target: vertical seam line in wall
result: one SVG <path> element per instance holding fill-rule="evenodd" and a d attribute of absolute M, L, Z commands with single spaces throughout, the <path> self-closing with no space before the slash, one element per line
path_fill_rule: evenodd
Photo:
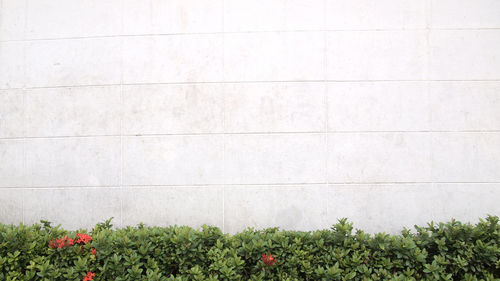
<path fill-rule="evenodd" d="M 430 71 L 430 56 L 431 52 L 430 39 L 430 30 L 432 15 L 432 0 L 427 0 L 426 3 L 425 32 L 426 41 L 425 52 L 426 57 L 425 74 L 425 88 L 427 101 L 428 111 L 429 109 L 428 118 L 428 124 L 430 133 L 427 133 L 429 137 L 428 142 L 429 147 L 428 158 L 431 186 L 432 189 L 434 186 L 433 174 L 434 176 L 432 156 L 433 150 L 434 135 L 431 128 L 432 124 L 432 105 L 430 93 L 430 86 L 431 82 Z"/>
<path fill-rule="evenodd" d="M 120 186 L 119 190 L 120 210 L 120 227 L 124 228 L 123 227 L 123 198 L 124 194 L 123 187 L 123 158 L 124 160 L 123 153 L 123 117 L 124 113 L 123 98 L 123 75 L 124 69 L 123 71 L 124 49 L 124 42 L 123 37 L 120 37 L 120 43 L 119 41 L 120 51 Z M 121 9 L 121 24 L 120 28 L 122 35 L 124 31 L 124 24 L 123 20 L 124 14 L 124 1 L 120 1 L 121 5 L 120 9 Z"/>
<path fill-rule="evenodd" d="M 325 151 L 325 175 L 326 189 L 325 187 L 326 193 L 326 197 L 325 201 L 326 205 L 325 209 L 326 215 L 326 221 L 328 224 L 329 214 L 329 182 L 328 175 L 329 177 L 328 168 L 328 130 L 329 122 L 328 124 L 329 114 L 328 100 L 327 69 L 328 71 L 327 62 L 327 30 L 326 26 L 327 16 L 327 1 L 329 0 L 324 0 L 323 3 L 323 32 L 322 30 L 323 36 L 323 61 L 324 80 L 323 82 L 324 90 L 323 88 L 324 94 L 324 99 L 325 121 L 324 127 L 325 133 L 325 145 L 324 143 Z"/>
<path fill-rule="evenodd" d="M 430 35 L 432 12 L 432 0 L 427 0 L 426 13 L 426 30 L 425 28 L 426 36 L 426 75 L 425 80 L 427 81 L 431 81 L 430 72 Z"/>
<path fill-rule="evenodd" d="M 222 163 L 223 167 L 222 168 L 223 172 L 222 199 L 222 232 L 225 233 L 225 202 L 226 196 L 225 192 L 226 186 L 226 168 L 225 170 L 226 165 L 225 161 L 226 161 L 225 157 L 226 151 L 226 84 L 223 82 L 222 87 L 223 109 L 222 107 L 223 115 L 223 142 Z M 222 68 L 223 70 L 222 75 L 222 79 L 225 83 L 225 0 L 222 0 Z"/>
<path fill-rule="evenodd" d="M 27 95 L 26 91 L 27 69 L 27 62 L 26 55 L 27 51 L 25 39 L 26 39 L 27 25 L 27 12 L 28 4 L 27 0 L 24 0 L 24 20 L 22 36 L 23 40 L 22 44 L 23 62 L 23 74 L 22 93 L 23 97 L 22 101 L 23 113 L 23 129 L 22 127 L 23 135 L 23 186 L 27 185 L 27 155 L 26 151 L 27 147 L 27 137 L 26 139 L 27 132 L 26 109 L 26 105 Z M 25 189 L 23 188 L 21 193 L 22 207 L 22 223 L 25 224 Z M 3 0 L 2 1 L 1 6 L 3 12 Z"/>
<path fill-rule="evenodd" d="M 27 128 L 26 121 L 26 91 L 24 88 L 22 91 L 22 97 L 23 119 L 23 126 L 22 130 L 23 134 L 23 141 L 22 139 L 23 147 L 23 180 L 23 187 L 26 186 L 27 184 L 27 168 L 26 149 L 27 145 L 26 144 L 26 126 Z M 21 198 L 22 202 L 21 206 L 22 210 L 22 222 L 24 225 L 25 221 L 25 189 L 23 188 L 21 194 Z M 22 67 L 26 68 L 25 66 Z M 25 63 L 22 64 L 25 65 Z M 24 49 L 23 52 L 25 51 Z"/>
<path fill-rule="evenodd" d="M 23 187 L 26 186 L 27 184 L 27 168 L 26 149 L 27 145 L 26 144 L 26 96 L 26 91 L 24 88 L 22 91 L 22 97 L 23 119 L 23 142 L 22 140 L 23 146 L 23 178 Z M 22 222 L 24 225 L 25 221 L 25 189 L 23 188 L 21 194 L 21 198 L 22 202 L 21 206 L 22 210 Z"/>
<path fill-rule="evenodd" d="M 0 0 L 0 26 L 0 30 L 2 30 L 2 23 L 3 21 L 1 20 L 3 17 L 3 0 Z M 0 37 L 0 42 L 7 41 L 9 40 L 1 40 L 4 39 Z"/>
<path fill-rule="evenodd" d="M 426 23 L 425 27 L 426 37 L 426 75 L 425 79 L 428 83 L 431 79 L 430 66 L 431 45 L 430 47 L 430 34 L 432 18 L 432 0 L 427 0 L 426 3 Z"/>

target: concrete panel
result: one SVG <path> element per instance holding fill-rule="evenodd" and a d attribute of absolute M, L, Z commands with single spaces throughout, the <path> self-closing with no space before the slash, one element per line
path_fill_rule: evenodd
<path fill-rule="evenodd" d="M 167 34 L 190 33 L 223 32 L 223 0 L 213 0 L 209 1 L 201 0 L 173 0 L 169 1 L 159 0 L 146 1 L 142 0 L 123 0 L 124 10 L 123 20 L 124 28 L 124 34 Z"/>
<path fill-rule="evenodd" d="M 229 233 L 234 233 L 239 232 L 249 227 L 253 227 L 259 229 L 271 227 L 278 227 L 288 230 L 300 230 L 304 231 L 328 228 L 327 219 L 327 194 L 326 186 L 322 185 L 303 185 L 299 186 L 240 186 L 226 187 L 224 202 L 224 219 L 225 231 Z"/>
<path fill-rule="evenodd" d="M 225 35 L 224 48 L 224 73 L 226 81 L 267 81 L 300 80 L 315 80 L 324 79 L 324 34 L 320 32 L 271 32 L 267 33 L 234 33 Z"/>
<path fill-rule="evenodd" d="M 404 29 L 425 28 L 426 22 L 426 5 L 427 1 L 403 0 L 379 0 L 375 1 L 369 0 L 338 0 L 332 1 L 326 0 L 326 29 L 333 30 L 343 30 L 386 29 Z"/>
<path fill-rule="evenodd" d="M 477 80 L 500 79 L 500 40 L 500 30 L 432 30 L 429 35 L 430 47 L 430 68 L 429 70 L 431 79 L 448 80 Z"/>
<path fill-rule="evenodd" d="M 105 135 L 120 134 L 120 126 L 121 104 L 120 98 L 121 90 L 119 86 L 110 86 L 106 87 L 89 87 L 67 88 L 44 88 L 27 90 L 26 99 L 26 135 L 32 137 L 67 136 Z"/>
<path fill-rule="evenodd" d="M 426 75 L 426 33 L 422 31 L 333 31 L 327 33 L 327 79 L 332 80 L 417 80 L 424 79 Z"/>
<path fill-rule="evenodd" d="M 172 82 L 195 82 L 222 81 L 223 59 L 223 50 L 222 48 L 223 38 L 221 34 L 213 34 L 201 35 L 154 36 L 128 37 L 123 38 L 124 44 L 123 79 L 125 83 L 149 83 Z"/>
<path fill-rule="evenodd" d="M 18 41 L 14 41 L 12 42 L 0 42 L 0 89 L 21 88 L 25 86 L 25 66 L 24 68 L 25 43 Z"/>
<path fill-rule="evenodd" d="M 224 106 L 223 85 L 219 84 L 192 84 L 188 85 L 136 85 L 124 86 L 124 94 L 123 98 L 124 106 L 123 110 L 124 114 L 123 129 L 125 134 L 162 134 L 185 133 L 219 133 L 223 132 L 224 117 Z"/>
<path fill-rule="evenodd" d="M 120 184 L 120 137 L 86 137 L 84 138 L 39 138 L 26 140 L 26 168 L 28 186 L 32 187 L 67 186 L 115 186 Z"/>
<path fill-rule="evenodd" d="M 0 188 L 0 224 L 12 224 L 16 225 L 23 222 L 23 190 L 16 188 Z"/>
<path fill-rule="evenodd" d="M 459 81 L 455 82 L 434 82 L 430 84 L 430 90 L 429 97 L 431 101 L 432 109 L 432 120 L 431 122 L 433 130 L 450 130 L 454 131 L 467 130 L 473 131 L 476 130 L 500 130 L 500 82 L 494 81 L 489 82 L 485 81 L 472 81 L 470 82 Z"/>
<path fill-rule="evenodd" d="M 323 83 L 238 83 L 234 84 L 227 84 L 224 90 L 226 97 L 226 132 L 319 132 L 325 130 L 326 109 L 324 104 L 325 86 Z"/>
<path fill-rule="evenodd" d="M 222 135 L 204 136 L 173 136 L 151 137 L 130 137 L 124 138 L 123 151 L 123 181 L 124 185 L 178 185 L 211 184 L 223 183 L 223 150 L 224 144 Z"/>
<path fill-rule="evenodd" d="M 24 215 L 26 224 L 30 224 L 37 223 L 41 220 L 51 221 L 54 226 L 59 224 L 66 229 L 75 230 L 86 227 L 89 231 L 97 223 L 103 222 L 113 216 L 112 224 L 116 227 L 120 227 L 121 213 L 121 192 L 119 188 L 87 187 L 84 188 L 76 188 L 54 189 L 50 188 L 34 189 L 24 189 Z"/>
<path fill-rule="evenodd" d="M 432 5 L 430 26 L 433 28 L 500 28 L 500 2 L 495 0 L 477 0 L 473 1 L 465 0 L 431 0 Z"/>
<path fill-rule="evenodd" d="M 80 37 L 117 35 L 121 34 L 122 3 L 110 0 L 27 0 L 26 11 L 26 37 L 32 39 L 36 39 Z"/>
<path fill-rule="evenodd" d="M 426 133 L 330 133 L 328 136 L 328 174 L 329 182 L 346 183 L 400 182 L 429 182 L 431 174 L 430 162 L 431 142 L 431 137 Z"/>
<path fill-rule="evenodd" d="M 479 218 L 484 218 L 488 214 L 498 214 L 500 210 L 496 199 L 500 196 L 499 184 L 411 184 L 409 185 L 329 185 L 328 212 L 329 223 L 333 224 L 336 219 L 346 217 L 354 223 L 354 227 L 372 233 L 383 232 L 397 234 L 405 227 L 412 229 L 414 225 L 425 226 L 429 221 L 442 222 L 448 221 L 454 218 L 464 222 L 477 222 Z"/>
<path fill-rule="evenodd" d="M 25 181 L 24 164 L 24 145 L 23 140 L 0 140 L 0 187 L 17 187 L 22 186 L 27 183 Z"/>
<path fill-rule="evenodd" d="M 500 133 L 496 132 L 474 133 L 458 133 L 437 133 L 433 134 L 432 145 L 432 168 L 433 180 L 440 182 L 500 182 Z"/>
<path fill-rule="evenodd" d="M 439 184 L 437 183 L 432 186 L 437 194 L 436 199 L 439 203 L 437 209 L 436 221 L 447 221 L 453 218 L 466 222 L 477 222 L 480 218 L 484 218 L 488 215 L 500 215 L 500 208 L 498 203 L 498 199 L 500 195 L 500 183 L 488 184 Z"/>
<path fill-rule="evenodd" d="M 252 1 L 240 0 L 232 0 L 224 2 L 224 27 L 225 31 L 233 32 L 250 31 L 283 31 L 306 30 L 322 30 L 324 19 L 324 0 L 311 0 L 307 1 L 295 0 L 256 0 Z"/>
<path fill-rule="evenodd" d="M 176 187 L 158 186 L 160 187 L 149 187 L 123 188 L 123 225 L 135 225 L 142 222 L 151 226 L 187 225 L 197 228 L 205 224 L 218 227 L 222 229 L 223 219 L 223 194 L 222 187 L 212 186 L 200 186 L 192 187 L 188 186 Z"/>
<path fill-rule="evenodd" d="M 24 104 L 24 92 L 21 90 L 0 90 L 0 138 L 11 137 L 20 137 L 24 136 L 24 116 L 23 118 L 24 110 L 23 106 Z"/>
<path fill-rule="evenodd" d="M 325 182 L 325 138 L 323 134 L 286 134 L 282 135 L 278 134 L 268 135 L 232 135 L 226 136 L 225 155 L 225 171 L 228 183 L 241 184 L 262 184 L 285 183 L 321 183 Z"/>
<path fill-rule="evenodd" d="M 429 129 L 430 107 L 427 91 L 427 86 L 426 82 L 340 82 L 336 83 L 328 83 L 328 123 L 329 131 L 421 131 Z"/>
<path fill-rule="evenodd" d="M 26 13 L 25 15 L 26 0 L 2 0 L 0 6 L 0 41 L 15 40 L 20 40 L 24 39 L 25 23 Z"/>
<path fill-rule="evenodd" d="M 31 87 L 56 86 L 91 85 L 102 84 L 115 84 L 120 83 L 121 38 L 93 38 L 91 39 L 46 40 L 30 41 L 27 45 L 26 55 L 27 67 L 27 85 Z"/>

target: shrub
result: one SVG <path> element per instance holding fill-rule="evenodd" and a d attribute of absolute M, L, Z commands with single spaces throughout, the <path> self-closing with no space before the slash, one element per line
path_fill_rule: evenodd
<path fill-rule="evenodd" d="M 352 224 L 342 219 L 330 229 L 311 232 L 281 231 L 276 228 L 261 230 L 249 229 L 233 236 L 222 233 L 218 228 L 205 226 L 198 230 L 183 226 L 157 227 L 146 227 L 142 225 L 113 230 L 109 221 L 97 225 L 90 233 L 83 230 L 72 232 L 51 226 L 48 222 L 31 226 L 0 225 L 0 280 L 158 280 L 167 281 L 202 280 L 500 280 L 500 228 L 498 217 L 490 216 L 475 225 L 461 223 L 454 220 L 448 223 L 430 224 L 425 227 L 415 227 L 415 232 L 404 229 L 400 235 L 390 235 L 382 233 L 371 235 L 359 230 L 354 232 Z"/>

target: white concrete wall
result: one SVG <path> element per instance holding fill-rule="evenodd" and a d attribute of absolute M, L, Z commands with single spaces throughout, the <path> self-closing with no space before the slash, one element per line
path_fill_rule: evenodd
<path fill-rule="evenodd" d="M 183 224 L 198 226 L 207 223 L 233 233 L 249 226 L 309 230 L 328 227 L 344 216 L 365 230 L 394 232 L 405 226 L 454 218 L 474 221 L 488 214 L 500 214 L 500 0 L 85 0 L 0 0 L 0 222 L 30 224 L 46 218 L 69 228 L 88 227 L 113 215 L 118 226 L 146 223 L 152 225 Z"/>

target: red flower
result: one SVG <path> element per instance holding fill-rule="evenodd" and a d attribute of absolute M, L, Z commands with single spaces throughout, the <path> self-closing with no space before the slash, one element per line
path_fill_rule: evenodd
<path fill-rule="evenodd" d="M 88 234 L 82 233 L 77 233 L 78 240 L 77 238 L 76 243 L 81 244 L 86 244 L 93 240 L 92 239 Z"/>
<path fill-rule="evenodd" d="M 69 236 L 66 236 L 60 239 L 53 240 L 49 242 L 49 247 L 52 248 L 65 248 L 70 246 L 74 244 L 74 240 L 70 238 L 67 237 Z"/>
<path fill-rule="evenodd" d="M 267 254 L 263 254 L 261 259 L 265 265 L 266 264 L 268 266 L 272 266 L 277 263 L 277 261 L 274 255 Z"/>
<path fill-rule="evenodd" d="M 93 248 L 91 250 L 91 255 L 95 255 L 94 256 L 96 255 L 96 250 L 97 249 Z"/>
<path fill-rule="evenodd" d="M 93 278 L 95 275 L 95 273 L 89 272 L 87 272 L 87 274 L 83 279 L 83 281 L 88 281 L 93 280 Z"/>

